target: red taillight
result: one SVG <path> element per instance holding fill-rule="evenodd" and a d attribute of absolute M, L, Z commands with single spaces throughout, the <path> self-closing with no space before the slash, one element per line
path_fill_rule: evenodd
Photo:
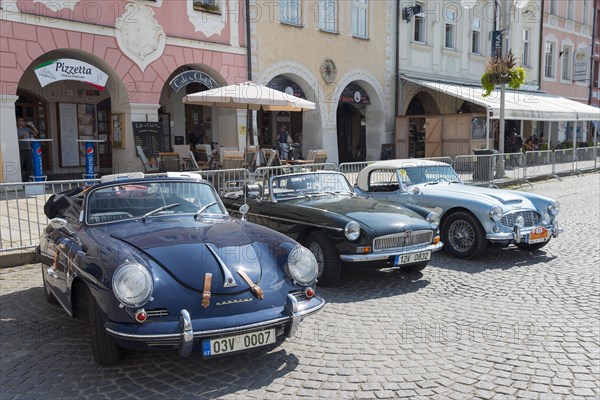
<path fill-rule="evenodd" d="M 138 310 L 135 314 L 135 318 L 137 322 L 142 323 L 147 319 L 147 315 L 145 311 L 145 310 L 141 309 L 143 310 Z"/>
<path fill-rule="evenodd" d="M 306 297 L 311 298 L 315 295 L 315 290 L 313 288 L 309 287 L 307 288 L 306 288 L 304 292 Z"/>

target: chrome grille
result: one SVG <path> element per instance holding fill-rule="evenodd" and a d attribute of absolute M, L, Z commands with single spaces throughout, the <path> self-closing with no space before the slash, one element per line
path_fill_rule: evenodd
<path fill-rule="evenodd" d="M 533 211 L 515 211 L 517 212 L 512 212 L 504 215 L 501 221 L 502 225 L 512 228 L 514 225 L 518 216 L 522 217 L 524 221 L 524 227 L 534 226 L 538 224 L 540 220 L 540 216 L 537 212 Z"/>
<path fill-rule="evenodd" d="M 160 308 L 156 309 L 152 309 L 146 310 L 147 317 L 161 317 L 168 316 L 168 310 L 165 308 Z"/>
<path fill-rule="evenodd" d="M 427 244 L 431 243 L 433 236 L 433 232 L 430 230 L 424 230 L 420 231 L 413 231 L 408 236 L 406 231 L 398 234 L 387 235 L 375 238 L 373 242 L 373 251 L 379 251 L 423 244 Z"/>

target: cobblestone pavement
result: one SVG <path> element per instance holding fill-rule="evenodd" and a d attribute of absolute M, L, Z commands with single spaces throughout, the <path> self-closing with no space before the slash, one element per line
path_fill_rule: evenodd
<path fill-rule="evenodd" d="M 560 222 L 567 232 L 540 251 L 530 253 L 512 249 L 491 249 L 483 260 L 460 262 L 441 253 L 422 273 L 405 275 L 399 272 L 346 270 L 340 286 L 319 290 L 329 303 L 323 311 L 305 320 L 297 336 L 269 352 L 261 351 L 205 362 L 199 356 L 182 359 L 175 354 L 131 353 L 118 367 L 100 368 L 93 362 L 85 331 L 59 308 L 44 303 L 39 264 L 0 271 L 0 338 L 1 398 L 118 398 L 122 399 L 181 398 L 368 398 L 431 397 L 443 399 L 488 398 L 598 398 L 600 394 L 600 271 L 599 267 L 600 177 L 597 173 L 534 184 L 533 188 L 522 189 L 552 196 L 562 203 Z"/>

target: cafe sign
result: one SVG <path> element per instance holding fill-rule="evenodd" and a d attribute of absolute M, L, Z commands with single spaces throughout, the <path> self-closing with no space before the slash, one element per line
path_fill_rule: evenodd
<path fill-rule="evenodd" d="M 169 84 L 174 91 L 177 92 L 182 88 L 186 86 L 191 83 L 201 83 L 209 89 L 213 89 L 219 87 L 217 83 L 210 76 L 205 73 L 201 71 L 195 70 L 189 70 L 179 74 L 172 79 Z"/>
<path fill-rule="evenodd" d="M 73 59 L 59 59 L 47 61 L 33 68 L 42 88 L 52 83 L 67 80 L 73 80 L 83 82 L 91 85 L 103 91 L 108 79 L 108 75 L 97 67 L 82 61 Z"/>

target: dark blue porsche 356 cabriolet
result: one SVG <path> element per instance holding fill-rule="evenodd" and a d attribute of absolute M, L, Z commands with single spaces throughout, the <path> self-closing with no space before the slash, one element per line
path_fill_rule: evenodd
<path fill-rule="evenodd" d="M 321 309 L 325 301 L 314 293 L 318 266 L 311 252 L 286 236 L 264 227 L 230 217 L 212 186 L 198 179 L 180 178 L 121 179 L 99 184 L 83 190 L 54 195 L 44 208 L 51 221 L 41 240 L 39 251 L 43 261 L 43 279 L 47 300 L 59 303 L 71 315 L 89 321 L 91 345 L 95 361 L 102 366 L 121 361 L 122 349 L 175 348 L 184 357 L 196 351 L 205 358 L 279 343 L 293 334 L 302 318 Z"/>

